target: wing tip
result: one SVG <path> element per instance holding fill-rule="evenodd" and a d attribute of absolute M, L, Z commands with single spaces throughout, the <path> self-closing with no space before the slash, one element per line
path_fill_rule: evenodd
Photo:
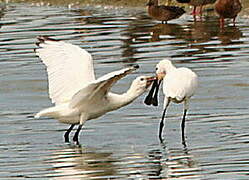
<path fill-rule="evenodd" d="M 35 114 L 34 118 L 36 119 L 40 118 L 40 113 L 36 113 L 38 114 Z"/>
<path fill-rule="evenodd" d="M 138 66 L 140 65 L 137 64 L 133 65 L 134 70 L 135 69 L 138 69 L 140 67 Z"/>
<path fill-rule="evenodd" d="M 60 41 L 55 39 L 48 37 L 50 36 L 44 35 L 41 36 L 38 36 L 36 37 L 38 41 L 38 42 L 35 43 L 37 47 L 40 47 L 40 44 L 45 43 L 45 41 L 57 41 L 55 42 Z M 37 48 L 36 49 L 35 47 L 34 52 L 36 52 Z"/>
<path fill-rule="evenodd" d="M 137 64 L 133 65 L 129 65 L 128 69 L 129 68 L 131 70 L 135 70 L 139 68 L 139 65 Z"/>
<path fill-rule="evenodd" d="M 45 42 L 46 41 L 57 41 L 55 42 L 60 41 L 55 39 L 49 37 L 49 36 L 44 35 L 42 36 L 37 36 L 38 43 L 37 41 L 36 44 L 39 48 L 39 46 L 40 44 Z"/>
<path fill-rule="evenodd" d="M 46 35 L 42 35 L 44 36 L 37 36 L 37 38 L 40 42 L 51 41 L 60 41 L 58 40 L 57 40 Z"/>

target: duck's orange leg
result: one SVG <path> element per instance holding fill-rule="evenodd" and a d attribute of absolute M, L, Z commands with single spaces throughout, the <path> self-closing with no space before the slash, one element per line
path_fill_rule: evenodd
<path fill-rule="evenodd" d="M 196 15 L 196 7 L 195 5 L 191 14 L 192 15 Z"/>
<path fill-rule="evenodd" d="M 202 6 L 199 7 L 199 8 L 196 6 L 194 6 L 194 8 L 191 14 L 191 15 L 195 16 L 198 15 L 202 15 Z"/>
<path fill-rule="evenodd" d="M 203 7 L 202 4 L 199 9 L 199 14 L 202 15 L 202 11 Z"/>
<path fill-rule="evenodd" d="M 222 16 L 220 19 L 220 28 L 224 28 L 224 18 Z"/>

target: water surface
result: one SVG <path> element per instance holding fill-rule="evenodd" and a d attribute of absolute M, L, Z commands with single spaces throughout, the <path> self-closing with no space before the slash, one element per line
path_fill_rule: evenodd
<path fill-rule="evenodd" d="M 186 14 L 181 18 L 164 25 L 148 18 L 144 9 L 132 8 L 120 8 L 84 7 L 73 9 L 68 9 L 63 7 L 43 6 L 39 7 L 26 4 L 9 4 L 1 8 L 0 51 L 0 120 L 1 124 L 0 129 L 0 179 L 44 178 L 49 179 L 248 179 L 249 169 L 249 126 L 248 69 L 249 47 L 249 22 L 245 15 L 238 17 L 236 26 L 228 22 L 223 30 L 219 28 L 218 18 L 211 12 L 201 19 L 194 20 L 190 15 Z M 199 75 L 200 85 L 196 94 L 192 99 L 186 125 L 186 146 L 181 145 L 180 122 L 182 114 L 182 105 L 171 105 L 167 117 L 164 132 L 165 140 L 163 144 L 159 143 L 157 136 L 158 123 L 161 117 L 163 95 L 160 93 L 160 107 L 148 107 L 143 104 L 145 94 L 128 106 L 97 119 L 86 123 L 80 137 L 81 147 L 63 143 L 63 134 L 69 126 L 59 123 L 53 119 L 44 118 L 39 120 L 32 118 L 35 113 L 44 108 L 51 106 L 47 90 L 47 79 L 45 67 L 35 55 L 33 51 L 38 35 L 46 35 L 76 44 L 87 50 L 93 55 L 96 74 L 98 77 L 106 73 L 123 68 L 129 65 L 138 64 L 140 69 L 117 83 L 113 89 L 114 92 L 121 93 L 127 90 L 132 80 L 139 75 L 153 75 L 156 65 L 162 58 L 171 58 L 177 67 L 185 66 L 191 68 Z"/>

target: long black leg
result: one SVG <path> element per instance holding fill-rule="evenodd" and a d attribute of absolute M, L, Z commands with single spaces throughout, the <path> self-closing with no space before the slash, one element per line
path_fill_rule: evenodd
<path fill-rule="evenodd" d="M 153 98 L 152 99 L 152 103 L 154 106 L 158 106 L 158 93 L 160 85 L 162 81 L 163 80 L 159 80 L 159 84 L 158 82 L 155 93 Z"/>
<path fill-rule="evenodd" d="M 168 101 L 163 112 L 162 118 L 159 125 L 159 138 L 162 143 L 162 132 L 164 125 L 164 121 L 166 113 L 166 111 L 169 105 L 170 101 L 170 99 L 168 99 Z"/>
<path fill-rule="evenodd" d="M 78 138 L 79 134 L 80 130 L 81 132 L 82 126 L 83 125 L 79 125 L 77 130 L 75 134 L 74 135 L 73 140 L 78 146 L 79 144 Z"/>
<path fill-rule="evenodd" d="M 159 138 L 162 143 L 162 131 L 164 124 L 164 120 L 166 112 L 166 107 L 163 112 L 163 115 L 159 125 Z"/>
<path fill-rule="evenodd" d="M 68 144 L 69 140 L 69 135 L 72 130 L 73 129 L 75 125 L 73 123 L 65 133 L 64 136 L 65 142 L 67 142 Z"/>
<path fill-rule="evenodd" d="M 187 109 L 184 109 L 184 112 L 182 121 L 181 125 L 182 135 L 182 143 L 185 144 L 185 134 L 184 136 L 185 128 L 185 118 L 187 113 Z"/>

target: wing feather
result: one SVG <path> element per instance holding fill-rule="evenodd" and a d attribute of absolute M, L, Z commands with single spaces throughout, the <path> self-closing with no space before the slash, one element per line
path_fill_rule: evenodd
<path fill-rule="evenodd" d="M 35 49 L 36 54 L 40 57 L 42 61 L 46 66 L 48 76 L 49 92 L 49 96 L 52 100 L 52 103 L 60 104 L 69 101 L 73 96 L 76 93 L 81 89 L 88 83 L 95 80 L 94 70 L 93 67 L 92 56 L 85 50 L 75 45 L 61 41 L 59 41 L 43 36 L 38 38 L 39 42 L 37 44 L 39 48 Z"/>
<path fill-rule="evenodd" d="M 80 105 L 84 105 L 84 103 L 91 101 L 98 101 L 95 99 L 100 99 L 105 97 L 105 96 L 110 90 L 113 85 L 119 80 L 132 72 L 139 67 L 137 66 L 133 66 L 109 73 L 92 82 L 83 88 L 77 93 L 73 96 L 72 100 L 70 103 L 70 107 L 73 108 L 74 108 Z"/>

